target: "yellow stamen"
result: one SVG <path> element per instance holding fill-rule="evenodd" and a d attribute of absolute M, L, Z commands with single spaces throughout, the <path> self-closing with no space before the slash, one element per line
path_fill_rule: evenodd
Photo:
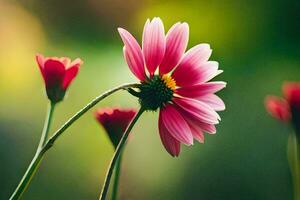
<path fill-rule="evenodd" d="M 170 76 L 166 74 L 162 76 L 162 79 L 167 87 L 173 91 L 175 91 L 176 87 L 176 81 Z"/>

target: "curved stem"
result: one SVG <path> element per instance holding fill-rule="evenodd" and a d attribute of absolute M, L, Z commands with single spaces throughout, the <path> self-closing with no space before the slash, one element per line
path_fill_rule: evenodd
<path fill-rule="evenodd" d="M 122 160 L 123 150 L 120 154 L 120 155 L 117 161 L 116 166 L 114 178 L 114 182 L 113 187 L 111 200 L 117 200 L 118 192 L 119 182 L 121 170 L 121 166 Z"/>
<path fill-rule="evenodd" d="M 50 102 L 48 107 L 48 111 L 46 117 L 43 130 L 40 140 L 38 147 L 38 149 L 42 149 L 42 148 L 47 140 L 50 127 L 51 126 L 52 118 L 54 110 L 56 104 L 51 102 Z"/>
<path fill-rule="evenodd" d="M 123 89 L 125 89 L 133 87 L 137 87 L 139 84 L 134 83 L 134 84 L 130 83 L 132 84 L 124 84 L 112 89 L 105 92 L 93 100 L 69 119 L 61 128 L 56 131 L 50 139 L 45 142 L 41 139 L 40 144 L 43 143 L 45 144 L 40 148 L 39 147 L 37 151 L 26 172 L 25 173 L 18 186 L 10 198 L 10 200 L 15 200 L 20 199 L 20 198 L 30 182 L 30 181 L 38 167 L 40 162 L 43 158 L 44 154 L 50 149 L 61 134 L 78 119 L 90 109 L 94 106 L 100 101 L 117 91 Z M 43 133 L 45 139 L 46 141 L 48 130 Z M 50 123 L 47 124 L 48 128 L 49 128 Z"/>
<path fill-rule="evenodd" d="M 110 95 L 119 90 L 124 89 L 132 88 L 137 87 L 140 85 L 136 83 L 132 83 L 130 84 L 124 84 L 120 86 L 114 88 L 105 92 L 99 96 L 97 97 L 80 110 L 67 121 L 60 129 L 56 131 L 53 135 L 47 142 L 44 147 L 45 149 L 51 148 L 58 137 L 72 124 L 90 109 L 97 104 L 97 103 L 105 98 Z"/>
<path fill-rule="evenodd" d="M 14 192 L 10 198 L 10 200 L 19 199 L 27 188 L 39 165 L 41 160 L 42 160 L 43 154 L 41 151 L 43 146 L 47 139 L 48 134 L 51 123 L 54 110 L 55 104 L 50 102 L 48 108 L 48 110 L 46 116 L 42 133 L 39 144 L 34 157 L 26 171 L 19 184 Z"/>
<path fill-rule="evenodd" d="M 118 145 L 111 161 L 106 175 L 100 196 L 99 200 L 105 200 L 108 190 L 109 186 L 113 171 L 114 168 L 122 150 L 133 127 L 137 121 L 144 111 L 144 110 L 143 106 L 135 116 L 134 118 L 127 128 L 120 141 Z"/>

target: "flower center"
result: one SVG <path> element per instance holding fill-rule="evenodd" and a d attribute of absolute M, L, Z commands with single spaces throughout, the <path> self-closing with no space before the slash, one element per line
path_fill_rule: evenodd
<path fill-rule="evenodd" d="M 173 91 L 175 91 L 176 87 L 176 81 L 170 76 L 166 74 L 162 76 L 162 79 L 165 84 L 165 86 Z"/>
<path fill-rule="evenodd" d="M 158 75 L 154 75 L 151 79 L 147 81 L 142 83 L 140 87 L 139 86 L 140 91 L 138 95 L 141 106 L 143 106 L 146 110 L 150 110 L 155 111 L 159 108 L 163 108 L 164 104 L 172 100 L 173 94 L 176 88 L 176 83 L 174 79 L 171 76 L 167 75 L 163 75 L 162 77 Z"/>

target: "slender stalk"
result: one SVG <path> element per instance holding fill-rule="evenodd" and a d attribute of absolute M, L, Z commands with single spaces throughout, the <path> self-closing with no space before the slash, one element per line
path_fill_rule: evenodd
<path fill-rule="evenodd" d="M 78 119 L 90 109 L 97 104 L 97 103 L 115 92 L 120 90 L 138 86 L 139 85 L 135 83 L 133 84 L 124 84 L 107 91 L 97 97 L 89 103 L 83 108 L 74 115 L 59 129 L 53 134 L 47 142 L 44 142 L 41 138 L 40 144 L 43 143 L 45 144 L 39 148 L 38 149 L 26 172 L 25 173 L 18 186 L 10 198 L 10 200 L 16 200 L 20 199 L 23 193 L 26 189 L 39 165 L 39 164 L 43 158 L 44 154 L 53 146 L 55 142 L 62 133 L 69 127 Z M 48 130 L 44 132 L 43 133 L 45 141 L 46 139 L 48 134 Z M 47 127 L 49 128 L 50 123 L 47 123 Z M 52 116 L 52 112 L 49 112 Z"/>
<path fill-rule="evenodd" d="M 28 168 L 25 173 L 16 189 L 12 195 L 10 199 L 12 200 L 19 199 L 27 188 L 38 167 L 43 156 L 43 152 L 41 152 L 43 146 L 47 139 L 49 129 L 52 121 L 53 111 L 54 113 L 55 103 L 50 102 L 48 108 L 48 110 L 46 116 L 42 133 L 39 144 L 34 157 Z"/>
<path fill-rule="evenodd" d="M 111 200 L 117 200 L 118 195 L 119 179 L 120 181 L 121 166 L 122 160 L 123 150 L 120 154 L 120 155 L 117 161 L 115 170 L 114 181 L 113 187 Z"/>
<path fill-rule="evenodd" d="M 80 110 L 67 121 L 60 129 L 56 131 L 53 135 L 47 142 L 44 147 L 45 149 L 51 148 L 51 147 L 59 136 L 72 124 L 90 109 L 103 99 L 117 91 L 124 89 L 132 88 L 137 87 L 140 85 L 136 83 L 131 83 L 129 84 L 124 84 L 107 91 L 97 97 Z"/>
<path fill-rule="evenodd" d="M 132 129 L 135 124 L 144 111 L 144 110 L 143 106 L 135 116 L 134 118 L 127 128 L 120 141 L 118 145 L 111 161 L 106 175 L 100 196 L 99 200 L 105 200 L 108 190 L 110 182 L 113 172 L 114 168 L 119 157 L 121 152 L 122 152 L 123 148 Z"/>
<path fill-rule="evenodd" d="M 50 101 L 48 108 L 48 113 L 47 113 L 45 121 L 43 130 L 40 140 L 38 147 L 38 149 L 42 149 L 42 148 L 47 140 L 48 139 L 48 135 L 52 120 L 52 118 L 54 110 L 56 104 L 51 102 Z"/>
<path fill-rule="evenodd" d="M 300 200 L 300 146 L 296 133 L 291 133 L 293 134 L 290 134 L 288 142 L 288 158 L 291 172 L 293 181 L 294 193 L 294 200 Z"/>

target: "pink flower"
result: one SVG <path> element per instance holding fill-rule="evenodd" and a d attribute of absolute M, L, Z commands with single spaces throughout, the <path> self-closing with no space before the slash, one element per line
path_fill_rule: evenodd
<path fill-rule="evenodd" d="M 294 82 L 288 82 L 284 83 L 282 88 L 284 96 L 284 98 L 277 97 L 273 96 L 267 96 L 265 100 L 265 105 L 268 112 L 274 117 L 282 121 L 287 122 L 291 122 L 294 126 L 297 131 L 300 132 L 300 83 Z"/>
<path fill-rule="evenodd" d="M 76 76 L 79 70 L 80 65 L 83 63 L 79 58 L 75 59 L 72 63 L 69 58 L 65 57 L 60 58 L 54 57 L 45 57 L 40 54 L 36 54 L 36 60 L 38 64 L 45 83 L 47 95 L 50 100 L 54 103 L 56 103 L 63 100 L 66 91 L 70 84 Z"/>
<path fill-rule="evenodd" d="M 225 106 L 222 100 L 214 94 L 226 86 L 226 82 L 217 81 L 207 82 L 222 72 L 218 67 L 218 62 L 208 60 L 212 52 L 208 44 L 201 44 L 197 45 L 186 52 L 189 34 L 189 27 L 187 23 L 177 23 L 172 26 L 165 36 L 163 22 L 159 18 L 155 18 L 151 21 L 147 20 L 144 27 L 142 49 L 134 37 L 127 31 L 121 28 L 117 29 L 124 43 L 123 53 L 126 61 L 131 71 L 141 82 L 141 84 L 138 91 L 129 90 L 131 93 L 139 98 L 141 106 L 145 109 L 155 111 L 160 108 L 158 127 L 162 143 L 168 152 L 173 156 L 178 156 L 180 152 L 180 144 L 193 145 L 193 138 L 202 143 L 204 142 L 204 131 L 213 134 L 216 132 L 215 124 L 219 122 L 220 118 L 216 111 L 224 110 Z"/>
<path fill-rule="evenodd" d="M 135 115 L 136 114 L 136 110 L 132 109 L 128 109 L 108 108 L 101 108 L 95 112 L 95 117 L 99 123 L 103 126 L 106 131 L 107 132 L 110 139 L 115 148 L 116 148 L 121 138 L 127 127 Z"/>

